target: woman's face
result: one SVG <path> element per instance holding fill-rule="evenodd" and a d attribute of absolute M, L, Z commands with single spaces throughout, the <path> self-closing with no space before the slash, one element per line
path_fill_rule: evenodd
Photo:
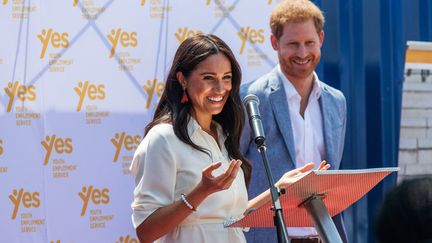
<path fill-rule="evenodd" d="M 211 120 L 213 115 L 219 114 L 222 110 L 227 100 L 232 88 L 232 71 L 229 59 L 224 54 L 221 53 L 215 54 L 208 57 L 201 62 L 191 74 L 190 76 L 185 79 L 186 87 L 193 109 L 193 114 L 198 121 L 208 121 L 207 119 Z"/>

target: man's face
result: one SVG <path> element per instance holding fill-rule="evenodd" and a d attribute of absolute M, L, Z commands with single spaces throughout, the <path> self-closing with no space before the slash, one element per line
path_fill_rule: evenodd
<path fill-rule="evenodd" d="M 282 70 L 289 80 L 294 81 L 302 81 L 312 76 L 313 71 L 319 63 L 321 54 L 320 49 L 323 42 L 324 34 L 322 31 L 318 34 L 312 19 L 307 20 L 307 21 L 296 23 L 289 22 L 284 24 L 282 36 L 277 40 L 275 36 L 271 36 L 271 41 L 273 48 L 277 51 L 280 65 Z"/>

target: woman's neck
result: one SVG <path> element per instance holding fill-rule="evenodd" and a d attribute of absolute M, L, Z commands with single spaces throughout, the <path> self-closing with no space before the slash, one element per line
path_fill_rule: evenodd
<path fill-rule="evenodd" d="M 197 122 L 204 131 L 211 131 L 212 127 L 211 128 L 212 120 L 212 115 L 208 116 L 198 115 L 192 109 L 191 114 L 191 115 Z"/>
<path fill-rule="evenodd" d="M 212 122 L 212 116 L 197 116 L 195 112 L 194 113 L 192 110 L 191 115 L 197 122 L 200 125 L 201 129 L 214 138 L 218 145 L 220 146 L 218 140 L 217 128 L 216 127 Z"/>

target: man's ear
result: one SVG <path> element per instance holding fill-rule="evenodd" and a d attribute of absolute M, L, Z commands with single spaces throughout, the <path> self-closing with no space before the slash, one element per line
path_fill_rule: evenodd
<path fill-rule="evenodd" d="M 324 31 L 322 31 L 319 33 L 320 45 L 320 49 L 322 47 L 324 40 Z"/>
<path fill-rule="evenodd" d="M 276 36 L 272 35 L 270 37 L 271 44 L 274 50 L 277 51 L 279 47 L 278 38 L 277 40 Z"/>

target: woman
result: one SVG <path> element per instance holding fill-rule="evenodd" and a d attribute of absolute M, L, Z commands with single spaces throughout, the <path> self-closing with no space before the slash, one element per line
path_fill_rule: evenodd
<path fill-rule="evenodd" d="M 133 213 L 132 219 L 138 236 L 141 242 L 225 242 L 246 242 L 241 229 L 235 228 L 224 228 L 222 224 L 224 220 L 241 217 L 248 208 L 257 207 L 270 199 L 268 191 L 248 202 L 246 186 L 250 180 L 251 166 L 239 151 L 239 139 L 244 123 L 244 113 L 239 95 L 241 70 L 230 48 L 220 39 L 213 35 L 195 35 L 185 40 L 179 47 L 175 55 L 166 83 L 166 87 L 157 107 L 152 121 L 146 128 L 146 135 L 136 151 L 131 167 L 132 173 L 135 177 L 136 186 L 132 205 Z M 304 167 L 289 172 L 276 184 L 281 187 L 288 185 L 300 178 L 314 167 L 311 163 Z M 321 167 L 328 168 L 324 163 Z"/>

